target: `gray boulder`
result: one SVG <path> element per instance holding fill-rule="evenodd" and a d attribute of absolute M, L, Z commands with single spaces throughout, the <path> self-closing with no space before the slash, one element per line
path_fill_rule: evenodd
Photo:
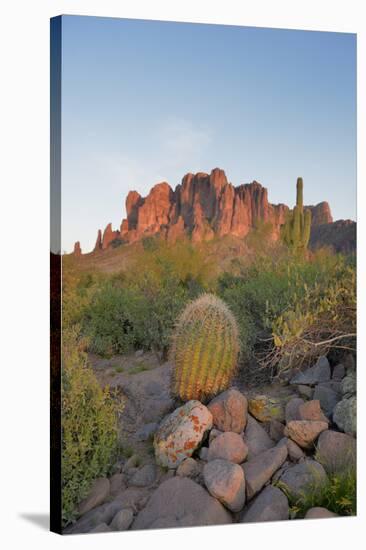
<path fill-rule="evenodd" d="M 290 381 L 290 384 L 317 385 L 320 382 L 324 382 L 330 380 L 331 375 L 330 366 L 328 360 L 325 356 L 320 356 L 314 366 L 296 374 Z"/>
<path fill-rule="evenodd" d="M 333 473 L 346 470 L 346 469 L 355 467 L 356 463 L 356 440 L 349 435 L 331 430 L 326 430 L 319 437 L 317 445 L 316 458 L 324 467 L 328 473 Z"/>
<path fill-rule="evenodd" d="M 123 509 L 118 512 L 117 513 L 114 517 L 110 525 L 111 530 L 123 531 L 127 530 L 131 525 L 133 521 L 134 515 L 132 509 L 126 508 L 128 509 Z"/>
<path fill-rule="evenodd" d="M 274 447 L 261 453 L 242 465 L 244 471 L 246 483 L 246 493 L 248 500 L 254 497 L 271 478 L 276 471 L 280 468 L 287 458 L 287 446 L 282 441 Z"/>
<path fill-rule="evenodd" d="M 340 364 L 335 365 L 333 369 L 332 378 L 332 380 L 341 381 L 344 377 L 346 373 L 346 370 L 343 364 L 339 363 Z"/>
<path fill-rule="evenodd" d="M 147 487 L 152 485 L 155 481 L 157 473 L 155 464 L 147 464 L 139 469 L 132 477 L 129 481 L 129 485 L 139 487 Z"/>
<path fill-rule="evenodd" d="M 176 474 L 179 476 L 184 477 L 188 477 L 193 478 L 200 474 L 201 470 L 197 461 L 190 457 L 188 458 L 187 458 L 181 463 L 177 469 Z"/>
<path fill-rule="evenodd" d="M 104 502 L 109 495 L 110 491 L 110 483 L 109 479 L 105 478 L 98 478 L 94 482 L 90 491 L 86 498 L 79 504 L 78 511 L 79 515 L 83 515 Z"/>
<path fill-rule="evenodd" d="M 355 394 L 356 392 L 356 385 L 357 383 L 356 374 L 353 370 L 344 377 L 341 383 L 341 392 L 343 396 L 351 396 Z"/>
<path fill-rule="evenodd" d="M 274 441 L 271 439 L 263 427 L 250 415 L 248 415 L 248 420 L 244 435 L 244 440 L 248 448 L 248 454 L 247 459 L 250 460 L 264 451 L 274 447 L 275 445 Z"/>
<path fill-rule="evenodd" d="M 305 397 L 307 399 L 312 399 L 314 391 L 314 389 L 310 386 L 300 384 L 297 386 L 297 390 L 299 394 L 301 397 Z"/>
<path fill-rule="evenodd" d="M 338 402 L 334 409 L 333 414 L 333 421 L 338 427 L 340 429 L 347 434 L 355 436 L 357 432 L 357 400 L 356 396 L 351 396 L 353 397 L 345 398 Z"/>
<path fill-rule="evenodd" d="M 314 490 L 314 485 L 318 488 L 327 481 L 327 475 L 322 465 L 316 461 L 311 459 L 308 459 L 287 469 L 283 474 L 280 479 L 281 484 L 284 484 L 287 490 L 291 495 L 295 499 L 302 497 L 307 490 Z"/>
<path fill-rule="evenodd" d="M 271 485 L 269 485 L 262 490 L 244 510 L 240 522 L 242 523 L 286 520 L 289 518 L 289 507 L 288 500 L 284 493 L 279 489 Z"/>
<path fill-rule="evenodd" d="M 305 403 L 303 399 L 295 397 L 290 400 L 287 404 L 285 410 L 285 419 L 287 424 L 291 421 L 296 420 L 300 420 L 301 418 L 299 410 L 300 410 L 300 406 L 301 406 Z"/>
<path fill-rule="evenodd" d="M 219 430 L 223 432 L 229 431 L 230 432 L 241 433 L 245 428 L 247 421 L 248 402 L 245 396 L 235 389 L 229 389 L 213 399 L 207 406 L 213 417 L 213 425 Z"/>
<path fill-rule="evenodd" d="M 203 470 L 203 477 L 206 486 L 211 495 L 219 500 L 225 507 L 234 512 L 238 512 L 243 508 L 245 501 L 245 481 L 243 469 L 239 465 L 223 460 L 218 459 L 207 463 Z"/>
<path fill-rule="evenodd" d="M 330 417 L 336 405 L 341 398 L 340 394 L 331 387 L 327 385 L 319 384 L 315 387 L 314 394 L 314 399 L 319 400 L 321 408 L 328 417 Z"/>
<path fill-rule="evenodd" d="M 305 457 L 305 453 L 303 451 L 295 442 L 290 439 L 287 439 L 288 456 L 291 461 L 293 462 L 297 462 L 301 459 Z"/>
<path fill-rule="evenodd" d="M 227 524 L 232 523 L 232 518 L 230 514 L 220 502 L 209 494 L 204 488 L 188 478 L 176 477 L 164 482 L 155 490 L 146 506 L 137 516 L 132 525 L 132 530 L 160 528 L 197 526 Z"/>

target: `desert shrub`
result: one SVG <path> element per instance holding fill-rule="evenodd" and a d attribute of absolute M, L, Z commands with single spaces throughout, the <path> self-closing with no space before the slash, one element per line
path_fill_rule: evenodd
<path fill-rule="evenodd" d="M 96 379 L 91 369 L 87 366 L 83 343 L 79 338 L 79 334 L 76 326 L 63 331 L 62 353 L 62 415 L 61 419 L 62 431 L 62 515 L 64 524 L 70 521 L 75 517 L 77 504 L 85 497 L 94 479 L 108 473 L 117 449 L 117 416 L 119 408 L 117 401 L 113 400 L 107 388 L 102 389 Z"/>
<path fill-rule="evenodd" d="M 354 350 L 356 335 L 356 275 L 354 266 L 349 264 L 343 257 L 336 257 L 331 261 L 326 261 L 322 264 L 315 263 L 319 271 L 317 276 L 310 285 L 302 272 L 298 277 L 289 294 L 287 307 L 273 318 L 271 325 L 272 335 L 270 339 L 270 348 L 265 353 L 261 360 L 263 365 L 272 367 L 276 366 L 278 370 L 283 371 L 306 364 L 311 364 L 318 356 L 327 354 L 332 350 Z"/>
<path fill-rule="evenodd" d="M 222 300 L 211 294 L 205 294 L 188 304 L 179 318 L 176 325 L 170 354 L 175 366 L 173 388 L 174 393 L 185 401 L 193 399 L 204 400 L 227 388 L 232 379 L 236 367 L 239 348 L 238 330 L 235 318 L 227 306 Z"/>
<path fill-rule="evenodd" d="M 357 495 L 356 472 L 355 468 L 349 468 L 340 473 L 332 474 L 325 483 L 311 483 L 305 488 L 300 496 L 294 497 L 285 485 L 280 482 L 277 485 L 285 492 L 289 499 L 290 508 L 292 517 L 303 518 L 308 510 L 313 507 L 323 507 L 341 516 L 351 516 L 356 515 L 356 503 Z"/>
<path fill-rule="evenodd" d="M 138 295 L 129 289 L 121 288 L 108 281 L 99 287 L 85 311 L 83 322 L 84 331 L 88 338 L 89 343 L 88 350 L 104 356 L 109 356 L 119 353 L 127 353 L 133 349 L 138 340 L 137 329 L 137 320 L 140 303 Z"/>

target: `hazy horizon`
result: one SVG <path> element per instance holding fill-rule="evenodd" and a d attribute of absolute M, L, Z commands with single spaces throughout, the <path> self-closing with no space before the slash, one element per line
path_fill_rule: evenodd
<path fill-rule="evenodd" d="M 267 188 L 270 203 L 294 204 L 296 179 L 300 175 L 304 180 L 304 203 L 329 202 L 334 219 L 356 219 L 356 36 L 352 34 L 117 19 L 75 16 L 62 16 L 62 250 L 71 251 L 75 241 L 80 241 L 84 253 L 94 248 L 98 228 L 103 230 L 110 221 L 116 229 L 125 215 L 125 197 L 134 188 L 144 197 L 157 182 L 167 181 L 173 189 L 187 172 L 209 172 L 217 166 L 225 170 L 228 180 L 236 186 L 256 180 Z"/>

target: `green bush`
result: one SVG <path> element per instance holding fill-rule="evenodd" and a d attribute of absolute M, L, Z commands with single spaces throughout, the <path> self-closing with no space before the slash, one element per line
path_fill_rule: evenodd
<path fill-rule="evenodd" d="M 113 400 L 107 388 L 101 388 L 91 369 L 87 366 L 86 355 L 83 350 L 83 344 L 79 339 L 77 328 L 63 330 L 62 365 L 62 415 L 61 419 L 62 431 L 62 518 L 64 523 L 69 522 L 75 518 L 77 505 L 86 495 L 94 479 L 107 474 L 117 451 L 117 415 L 119 408 L 117 401 Z"/>
<path fill-rule="evenodd" d="M 295 498 L 283 483 L 279 482 L 277 485 L 288 495 L 292 517 L 303 518 L 308 510 L 313 507 L 323 507 L 341 516 L 351 516 L 356 515 L 356 503 L 357 495 L 356 472 L 354 468 L 350 468 L 343 471 L 343 472 L 331 475 L 326 482 L 322 484 L 316 483 L 311 483 L 304 490 L 301 495 Z"/>

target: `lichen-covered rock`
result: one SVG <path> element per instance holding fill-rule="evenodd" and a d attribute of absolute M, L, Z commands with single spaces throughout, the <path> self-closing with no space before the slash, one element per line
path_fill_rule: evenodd
<path fill-rule="evenodd" d="M 244 434 L 244 440 L 248 448 L 248 454 L 247 459 L 250 460 L 264 451 L 269 449 L 275 446 L 274 442 L 269 436 L 263 427 L 250 415 L 248 415 L 248 420 L 246 428 Z"/>
<path fill-rule="evenodd" d="M 338 427 L 340 429 L 347 434 L 355 436 L 357 431 L 357 399 L 355 395 L 351 397 L 342 399 L 335 407 L 333 413 L 333 421 Z"/>
<path fill-rule="evenodd" d="M 356 461 L 356 440 L 349 435 L 331 430 L 326 430 L 319 437 L 317 445 L 316 458 L 324 467 L 328 473 L 335 473 L 350 468 L 355 467 Z"/>
<path fill-rule="evenodd" d="M 246 397 L 237 390 L 235 389 L 230 389 L 225 391 L 213 399 L 207 406 L 213 417 L 213 425 L 219 430 L 224 432 L 228 431 L 237 433 L 241 433 L 245 429 L 247 422 L 247 415 L 248 405 Z"/>
<path fill-rule="evenodd" d="M 195 450 L 199 447 L 206 432 L 212 428 L 212 415 L 208 409 L 203 404 L 198 401 L 192 400 L 175 410 L 174 412 L 164 419 L 154 437 L 154 445 L 156 461 L 159 465 L 174 469 L 178 467 L 181 462 L 192 455 Z"/>
<path fill-rule="evenodd" d="M 287 458 L 287 446 L 281 442 L 274 447 L 261 453 L 242 465 L 244 472 L 246 483 L 246 495 L 248 500 L 254 497 L 271 478 L 276 471 L 280 468 Z"/>
<path fill-rule="evenodd" d="M 350 371 L 343 379 L 341 383 L 341 392 L 343 396 L 351 396 L 355 394 L 356 392 L 356 385 L 357 381 L 356 378 L 356 374 L 354 371 Z"/>
<path fill-rule="evenodd" d="M 339 517 L 336 513 L 332 512 L 326 508 L 322 507 L 314 507 L 312 508 L 311 508 L 306 512 L 305 519 L 317 519 L 330 518 Z"/>
<path fill-rule="evenodd" d="M 291 496 L 296 499 L 302 497 L 304 493 L 308 490 L 314 491 L 314 487 L 318 488 L 327 482 L 327 475 L 322 465 L 314 460 L 308 459 L 287 469 L 280 478 L 281 485 L 283 484 Z"/>
<path fill-rule="evenodd" d="M 285 435 L 292 439 L 296 443 L 302 448 L 307 449 L 311 449 L 313 446 L 315 441 L 321 432 L 328 429 L 328 423 L 323 421 L 301 420 L 295 420 L 288 423 L 285 429 Z"/>
<path fill-rule="evenodd" d="M 245 501 L 245 481 L 243 469 L 238 465 L 225 460 L 217 459 L 207 463 L 204 467 L 203 472 L 204 481 L 207 488 L 211 495 L 218 499 L 225 507 L 234 512 L 238 512 L 243 508 Z"/>
<path fill-rule="evenodd" d="M 277 420 L 281 422 L 285 420 L 285 412 L 283 402 L 282 400 L 277 398 L 264 395 L 258 395 L 248 400 L 248 408 L 251 415 L 261 422 L 269 421 L 273 419 Z"/>
<path fill-rule="evenodd" d="M 269 485 L 263 489 L 244 510 L 240 522 L 242 523 L 286 520 L 289 518 L 289 507 L 288 500 L 284 493 L 279 489 L 271 485 Z"/>
<path fill-rule="evenodd" d="M 220 502 L 209 494 L 205 489 L 187 477 L 179 477 L 177 476 L 164 482 L 155 490 L 146 506 L 137 516 L 132 525 L 132 530 L 145 529 L 213 525 L 228 524 L 233 522 L 230 514 Z"/>
<path fill-rule="evenodd" d="M 207 459 L 209 461 L 216 459 L 222 459 L 234 463 L 239 464 L 246 459 L 248 452 L 248 448 L 239 434 L 232 432 L 224 432 L 212 441 L 209 447 Z"/>
<path fill-rule="evenodd" d="M 313 385 L 330 380 L 331 375 L 330 366 L 328 360 L 324 355 L 319 358 L 314 366 L 304 371 L 297 374 L 290 380 L 290 384 L 294 384 Z"/>

